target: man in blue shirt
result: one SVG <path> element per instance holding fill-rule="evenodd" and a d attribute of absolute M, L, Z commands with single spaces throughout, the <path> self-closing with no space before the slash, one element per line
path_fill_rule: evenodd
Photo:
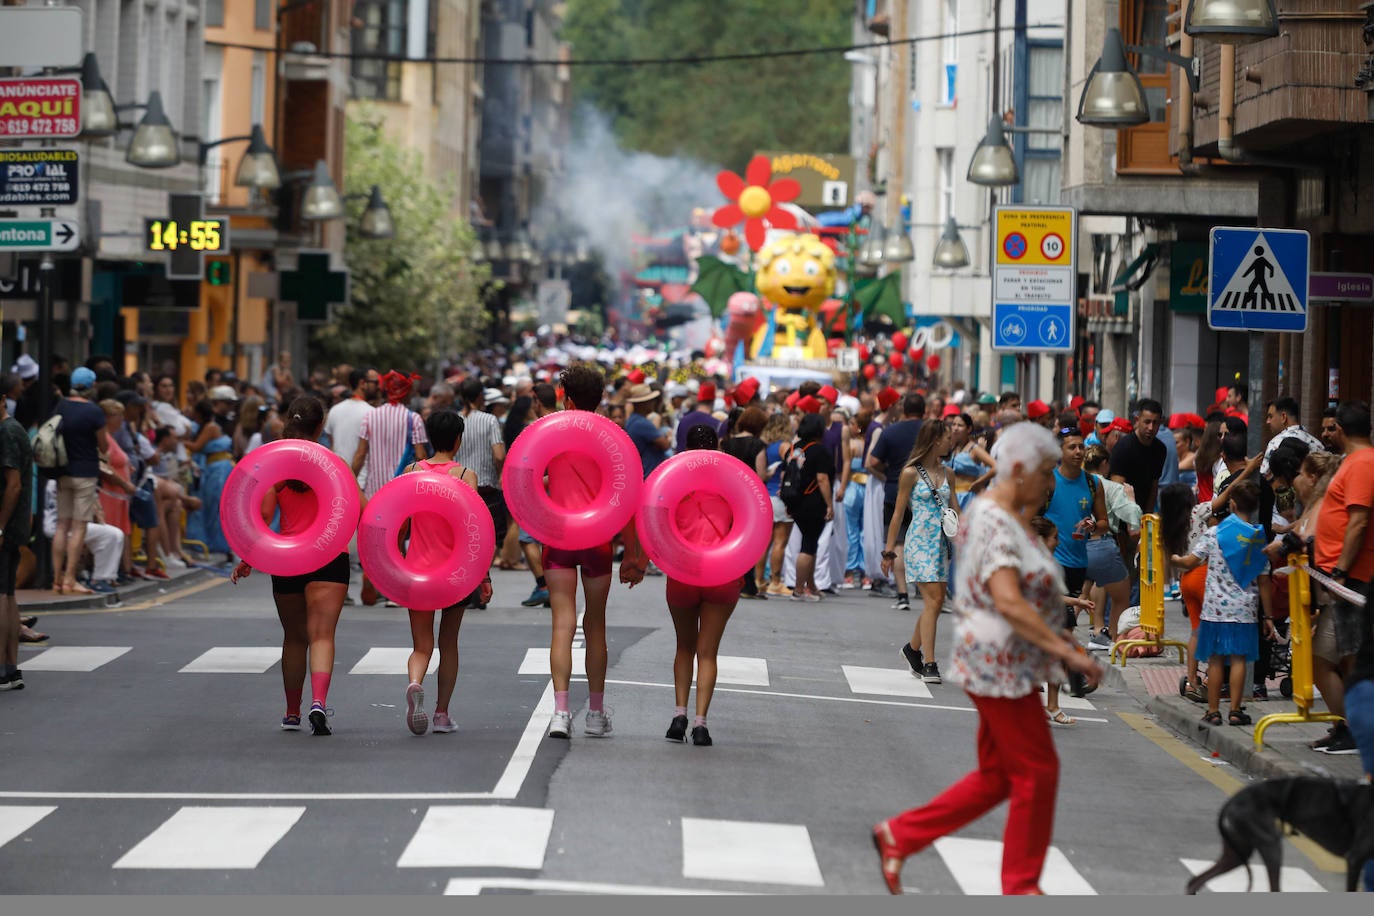
<path fill-rule="evenodd" d="M 632 386 L 626 399 L 632 411 L 625 423 L 625 430 L 635 444 L 640 455 L 645 478 L 667 458 L 671 444 L 669 435 L 654 425 L 648 416 L 654 409 L 660 399 L 660 394 L 647 384 L 641 383 Z"/>

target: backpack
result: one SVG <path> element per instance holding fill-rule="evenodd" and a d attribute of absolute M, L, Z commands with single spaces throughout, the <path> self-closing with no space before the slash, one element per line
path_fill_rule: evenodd
<path fill-rule="evenodd" d="M 54 413 L 39 429 L 33 444 L 34 463 L 41 469 L 55 469 L 65 467 L 68 462 L 65 441 L 61 431 L 63 416 L 59 413 Z"/>
<path fill-rule="evenodd" d="M 802 485 L 803 471 L 806 451 L 818 444 L 814 442 L 799 450 L 794 448 L 784 463 L 778 494 L 780 500 L 787 505 L 816 490 L 818 485 L 814 478 L 810 485 L 803 489 Z"/>

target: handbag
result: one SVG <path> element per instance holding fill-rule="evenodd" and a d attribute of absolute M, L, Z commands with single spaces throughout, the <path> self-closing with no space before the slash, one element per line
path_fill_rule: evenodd
<path fill-rule="evenodd" d="M 921 465 L 917 464 L 917 470 L 931 492 L 932 498 L 940 515 L 941 529 L 944 536 L 951 539 L 957 535 L 958 529 L 958 515 L 952 507 L 945 505 L 925 470 Z"/>
<path fill-rule="evenodd" d="M 155 478 L 148 474 L 131 496 L 130 503 L 130 521 L 139 528 L 150 529 L 158 527 L 158 519 L 154 496 Z"/>

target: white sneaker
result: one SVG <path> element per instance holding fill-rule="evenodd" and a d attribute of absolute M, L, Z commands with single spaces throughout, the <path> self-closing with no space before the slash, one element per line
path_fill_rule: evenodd
<path fill-rule="evenodd" d="M 1112 647 L 1112 643 L 1107 639 L 1095 633 L 1089 640 L 1086 648 L 1090 651 L 1110 651 Z"/>
<path fill-rule="evenodd" d="M 556 711 L 552 714 L 546 736 L 553 738 L 570 739 L 572 732 L 571 720 L 572 721 L 571 713 Z"/>
<path fill-rule="evenodd" d="M 613 709 L 608 706 L 601 712 L 589 710 L 585 718 L 585 731 L 588 737 L 604 738 L 613 736 L 613 728 L 611 717 Z"/>

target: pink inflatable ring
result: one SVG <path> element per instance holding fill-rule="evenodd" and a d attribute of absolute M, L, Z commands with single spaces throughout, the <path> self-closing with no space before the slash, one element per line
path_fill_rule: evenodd
<path fill-rule="evenodd" d="M 281 439 L 253 450 L 234 467 L 225 484 L 220 503 L 220 516 L 225 537 L 232 551 L 256 570 L 276 576 L 304 575 L 320 569 L 346 550 L 358 523 L 360 499 L 357 485 L 349 467 L 326 447 L 307 439 Z M 268 492 L 287 480 L 301 481 L 314 493 L 318 508 L 315 518 L 301 534 L 284 536 L 272 531 L 262 517 L 262 507 Z"/>
<path fill-rule="evenodd" d="M 565 550 L 578 550 L 608 543 L 634 517 L 643 483 L 641 462 L 636 447 L 625 431 L 608 418 L 588 411 L 567 410 L 541 418 L 523 430 L 507 454 L 502 473 L 502 486 L 509 510 L 522 529 L 542 544 Z M 551 478 L 549 491 L 543 486 L 546 473 Z"/>
<path fill-rule="evenodd" d="M 638 536 L 652 561 L 669 576 L 690 585 L 709 587 L 726 584 L 753 568 L 770 543 L 773 523 L 771 499 L 756 471 L 734 457 L 717 451 L 690 450 L 669 458 L 646 479 L 636 523 Z"/>
<path fill-rule="evenodd" d="M 493 521 L 481 497 L 470 487 L 447 473 L 427 471 L 402 474 L 386 484 L 366 503 L 358 529 L 358 553 L 364 572 L 381 594 L 404 607 L 417 610 L 435 610 L 450 607 L 473 592 L 487 573 L 496 542 Z M 446 559 L 425 568 L 415 559 L 401 554 L 398 536 L 404 521 L 424 513 L 424 525 L 449 525 L 449 533 L 443 540 L 453 545 Z"/>

